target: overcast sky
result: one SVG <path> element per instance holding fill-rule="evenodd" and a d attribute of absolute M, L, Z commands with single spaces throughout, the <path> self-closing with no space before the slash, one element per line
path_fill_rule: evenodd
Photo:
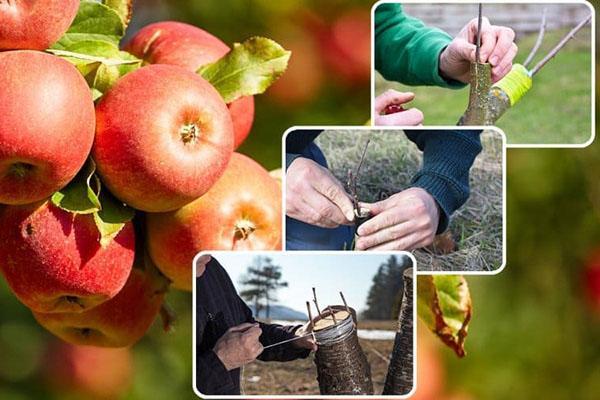
<path fill-rule="evenodd" d="M 291 252 L 286 253 L 278 252 L 265 253 L 259 252 L 213 252 L 214 256 L 227 271 L 239 293 L 241 286 L 239 282 L 242 275 L 246 273 L 247 268 L 258 255 L 265 255 L 271 258 L 274 264 L 282 267 L 282 280 L 288 282 L 289 287 L 279 289 L 277 293 L 278 303 L 307 314 L 305 302 L 312 299 L 312 287 L 316 288 L 320 307 L 332 304 L 342 304 L 339 292 L 343 292 L 348 304 L 359 312 L 365 308 L 367 295 L 372 283 L 372 279 L 380 265 L 388 259 L 391 254 L 381 253 L 358 253 L 342 252 L 323 254 Z"/>

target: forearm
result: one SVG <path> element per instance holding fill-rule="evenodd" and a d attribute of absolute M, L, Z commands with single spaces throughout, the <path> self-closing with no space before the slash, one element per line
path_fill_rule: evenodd
<path fill-rule="evenodd" d="M 413 178 L 410 186 L 423 188 L 435 199 L 440 209 L 440 219 L 437 233 L 441 233 L 447 228 L 450 216 L 468 200 L 470 194 L 469 179 L 469 172 L 476 157 L 481 152 L 480 130 L 458 130 L 446 131 L 406 131 L 407 136 L 423 151 L 423 163 L 421 168 Z"/>
<path fill-rule="evenodd" d="M 290 361 L 301 358 L 306 358 L 310 352 L 309 350 L 299 348 L 294 346 L 294 342 L 289 342 L 284 344 L 283 344 L 266 349 L 258 358 L 263 361 Z M 260 338 L 261 344 L 266 347 L 266 346 L 282 342 L 291 339 L 296 338 L 295 331 L 300 328 L 300 325 L 292 326 L 285 326 L 274 324 L 259 323 L 263 333 Z"/>
<path fill-rule="evenodd" d="M 439 56 L 452 40 L 448 34 L 438 29 L 425 26 L 420 20 L 407 16 L 403 11 L 401 6 L 396 4 L 382 4 L 375 10 L 375 66 L 385 79 L 396 81 L 409 85 L 432 85 L 451 88 L 460 88 L 465 85 L 457 81 L 447 80 L 440 75 L 439 66 Z"/>

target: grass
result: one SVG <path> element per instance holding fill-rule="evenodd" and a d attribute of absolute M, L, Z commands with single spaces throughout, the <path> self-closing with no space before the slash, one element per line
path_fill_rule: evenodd
<path fill-rule="evenodd" d="M 487 131 L 482 134 L 483 151 L 476 160 L 470 174 L 471 195 L 467 202 L 452 216 L 449 229 L 458 246 L 458 250 L 446 255 L 434 254 L 427 250 L 418 250 L 414 252 L 419 270 L 452 271 L 490 271 L 499 268 L 502 262 L 502 141 L 499 135 L 493 131 Z M 330 130 L 323 133 L 318 137 L 317 142 L 327 157 L 331 171 L 341 181 L 345 183 L 348 169 L 355 170 L 368 135 L 371 135 L 371 140 L 359 179 L 358 194 L 361 201 L 373 202 L 407 188 L 413 175 L 420 169 L 422 155 L 415 145 L 406 138 L 402 131 L 374 131 Z"/>
<path fill-rule="evenodd" d="M 320 394 L 317 379 L 317 372 L 314 360 L 314 353 L 307 358 L 285 363 L 256 361 L 245 366 L 242 375 L 243 395 L 315 395 Z M 371 370 L 373 384 L 375 393 L 382 393 L 391 353 L 393 348 L 393 341 L 383 340 L 369 340 L 359 339 L 360 344 L 367 357 Z"/>
<path fill-rule="evenodd" d="M 591 52 L 590 47 L 591 29 L 584 29 L 560 51 L 556 57 L 547 63 L 535 77 L 532 89 L 510 110 L 498 121 L 497 126 L 506 132 L 508 144 L 584 144 L 591 136 Z M 391 88 L 402 91 L 412 91 L 416 93 L 416 98 L 410 105 L 424 111 L 426 125 L 454 125 L 465 110 L 468 100 L 468 89 L 452 90 L 434 87 L 410 87 L 386 81 L 379 74 L 376 79 L 376 94 Z M 546 31 L 545 39 L 530 68 L 560 40 L 567 30 Z M 520 50 L 515 62 L 522 62 L 527 56 L 535 41 L 537 34 L 522 37 L 518 42 Z"/>

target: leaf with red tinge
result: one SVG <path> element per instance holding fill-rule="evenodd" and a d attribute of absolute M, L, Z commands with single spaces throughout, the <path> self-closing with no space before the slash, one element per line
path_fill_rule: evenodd
<path fill-rule="evenodd" d="M 464 344 L 472 314 L 472 306 L 469 288 L 464 277 L 459 275 L 420 275 L 417 282 L 417 303 L 418 315 L 435 334 L 460 357 L 465 356 Z"/>

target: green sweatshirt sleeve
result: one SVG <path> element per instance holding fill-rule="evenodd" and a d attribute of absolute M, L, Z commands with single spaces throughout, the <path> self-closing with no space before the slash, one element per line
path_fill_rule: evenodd
<path fill-rule="evenodd" d="M 432 85 L 450 88 L 460 88 L 464 86 L 461 82 L 444 80 L 439 73 L 439 55 L 452 40 L 448 34 L 439 29 L 427 27 L 418 19 L 407 16 L 399 4 L 380 4 L 375 11 L 375 67 L 386 80 L 397 81 L 407 85 Z"/>

